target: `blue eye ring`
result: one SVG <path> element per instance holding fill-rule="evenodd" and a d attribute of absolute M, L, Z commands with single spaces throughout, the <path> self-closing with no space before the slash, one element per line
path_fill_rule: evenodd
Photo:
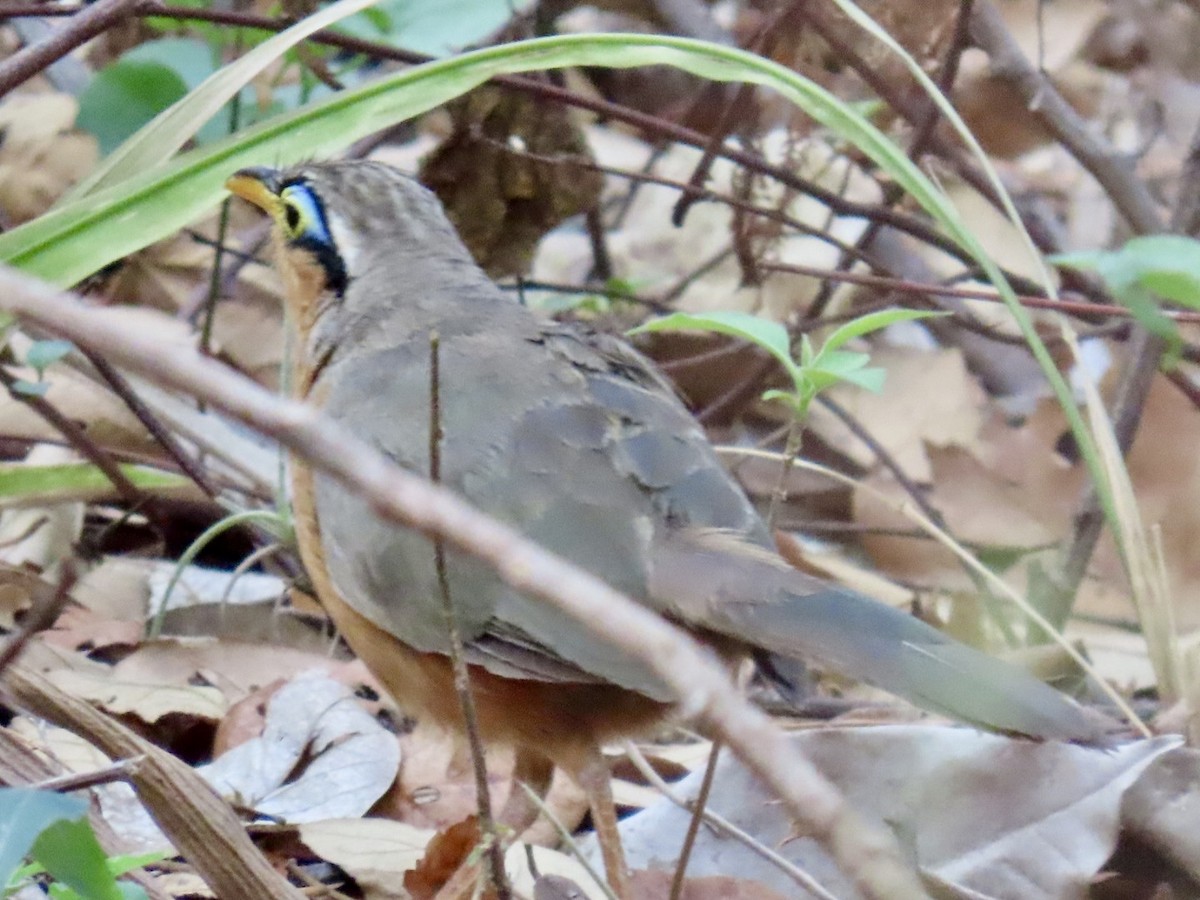
<path fill-rule="evenodd" d="M 279 205 L 275 213 L 277 225 L 287 237 L 289 245 L 310 252 L 324 271 L 327 288 L 339 297 L 343 297 L 350 281 L 345 262 L 340 256 L 328 227 L 323 202 L 304 179 L 298 178 L 282 185 L 277 191 Z"/>
<path fill-rule="evenodd" d="M 308 186 L 300 181 L 285 186 L 281 189 L 278 196 L 282 204 L 282 224 L 291 240 L 302 240 L 323 245 L 332 245 L 332 240 L 325 219 L 324 211 L 320 202 Z"/>

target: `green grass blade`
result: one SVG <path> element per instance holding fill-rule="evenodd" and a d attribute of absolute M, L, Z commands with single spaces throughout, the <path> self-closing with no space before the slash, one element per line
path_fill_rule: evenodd
<path fill-rule="evenodd" d="M 163 168 L 138 175 L 55 210 L 0 237 L 0 259 L 59 285 L 72 284 L 103 266 L 173 232 L 204 213 L 220 195 L 224 177 L 243 165 L 286 164 L 303 158 L 329 156 L 359 138 L 419 114 L 460 95 L 495 75 L 582 65 L 617 67 L 671 65 L 713 80 L 750 82 L 770 87 L 858 147 L 883 167 L 955 236 L 965 233 L 947 202 L 928 179 L 874 126 L 827 91 L 781 65 L 735 48 L 681 38 L 633 35 L 573 35 L 538 39 L 492 47 L 407 70 L 268 121 L 221 142 L 184 155 Z"/>
<path fill-rule="evenodd" d="M 69 463 L 57 465 L 38 465 L 8 464 L 0 465 L 0 508 L 89 499 L 111 493 L 114 489 L 110 481 L 98 467 L 88 463 Z M 125 464 L 119 467 L 128 480 L 137 487 L 149 491 L 159 491 L 184 488 L 191 484 L 190 479 L 180 475 L 146 466 Z"/>
<path fill-rule="evenodd" d="M 97 169 L 75 187 L 67 197 L 69 202 L 157 167 L 169 159 L 234 96 L 260 72 L 294 46 L 315 32 L 368 7 L 380 0 L 341 0 L 334 4 L 304 19 L 249 51 L 233 63 L 219 69 L 194 90 L 141 129 L 101 162 Z"/>

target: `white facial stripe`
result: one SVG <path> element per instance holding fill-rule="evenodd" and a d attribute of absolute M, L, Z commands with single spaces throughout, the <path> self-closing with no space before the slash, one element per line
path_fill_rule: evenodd
<path fill-rule="evenodd" d="M 338 254 L 341 258 L 347 275 L 352 277 L 356 271 L 356 259 L 359 252 L 358 242 L 352 230 L 341 217 L 327 208 L 326 213 L 326 224 L 329 230 Z"/>

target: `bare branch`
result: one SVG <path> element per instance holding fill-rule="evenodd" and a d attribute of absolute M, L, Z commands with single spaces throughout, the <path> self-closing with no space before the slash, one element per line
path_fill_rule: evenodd
<path fill-rule="evenodd" d="M 142 0 L 99 0 L 75 14 L 66 25 L 56 30 L 44 40 L 26 47 L 0 63 L 0 98 L 75 49 L 131 14 Z"/>

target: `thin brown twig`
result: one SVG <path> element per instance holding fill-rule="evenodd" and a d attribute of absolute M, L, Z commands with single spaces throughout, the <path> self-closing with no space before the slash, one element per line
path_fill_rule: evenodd
<path fill-rule="evenodd" d="M 493 887 L 501 900 L 510 900 L 513 891 L 504 867 L 504 848 L 500 840 L 492 808 L 486 766 L 486 756 L 473 695 L 471 691 L 469 670 L 465 658 L 465 649 L 450 588 L 444 541 L 438 535 L 432 540 L 436 572 L 448 636 L 455 688 L 463 717 L 473 768 L 480 833 L 483 837 Z M 442 426 L 440 360 L 440 338 L 436 331 L 430 333 L 430 378 L 429 459 L 430 481 L 436 485 L 441 483 L 441 466 L 443 431 Z"/>
<path fill-rule="evenodd" d="M 690 806 L 690 816 L 687 828 L 675 866 L 670 887 L 669 900 L 680 900 L 685 888 L 686 872 L 701 825 L 704 821 L 720 757 L 722 743 L 719 737 L 712 741 L 697 795 L 694 802 Z"/>
<path fill-rule="evenodd" d="M 1193 237 L 1200 229 L 1200 124 L 1198 124 L 1191 139 L 1187 155 L 1184 160 L 1180 180 L 1180 187 L 1172 214 L 1170 227 L 1172 232 Z"/>
<path fill-rule="evenodd" d="M 483 141 L 506 153 L 526 159 L 551 165 L 566 165 L 632 181 L 638 184 L 654 184 L 674 189 L 695 200 L 725 204 L 735 211 L 739 211 L 780 224 L 831 246 L 855 260 L 869 265 L 876 270 L 887 271 L 866 249 L 843 241 L 826 228 L 818 227 L 797 219 L 778 209 L 757 205 L 739 197 L 657 174 L 648 170 L 634 172 L 608 166 L 575 156 L 543 154 L 533 152 L 527 149 L 517 150 L 507 143 L 494 138 L 484 137 Z"/>
<path fill-rule="evenodd" d="M 159 445 L 185 474 L 210 498 L 217 499 L 219 492 L 199 462 L 188 453 L 175 437 L 141 399 L 126 379 L 102 358 L 86 351 L 82 351 L 90 364 Z"/>
<path fill-rule="evenodd" d="M 6 388 L 13 399 L 27 406 L 41 417 L 64 437 L 69 444 L 102 472 L 123 500 L 132 506 L 144 505 L 150 497 L 129 480 L 109 453 L 95 443 L 79 425 L 65 416 L 42 396 L 23 392 L 17 388 L 17 379 L 0 366 L 0 384 Z"/>
<path fill-rule="evenodd" d="M 900 293 L 924 294 L 999 303 L 1003 302 L 998 292 L 988 288 L 964 288 L 941 284 L 863 273 L 830 270 L 825 268 L 792 263 L 764 262 L 760 265 L 767 270 L 827 279 Z M 1125 307 L 1082 300 L 1054 299 L 1041 295 L 1017 295 L 1018 302 L 1029 308 L 1050 310 L 1072 316 L 1092 318 L 1097 316 L 1132 318 L 1130 311 Z M 1164 310 L 1164 315 L 1177 323 L 1200 324 L 1200 313 L 1186 310 Z"/>
<path fill-rule="evenodd" d="M 144 760 L 144 754 L 134 757 L 123 759 L 89 772 L 68 774 L 49 779 L 30 785 L 32 789 L 64 793 L 88 789 L 119 781 L 128 781 L 131 775 Z"/>
<path fill-rule="evenodd" d="M 696 719 L 724 739 L 750 771 L 779 796 L 802 830 L 819 842 L 866 897 L 893 900 L 926 897 L 926 891 L 907 865 L 893 837 L 859 818 L 836 789 L 805 759 L 797 754 L 769 718 L 745 701 L 721 666 L 681 629 L 582 570 L 528 540 L 509 527 L 479 513 L 449 491 L 396 467 L 376 450 L 335 426 L 315 409 L 276 396 L 191 349 L 165 348 L 47 285 L 11 269 L 0 269 L 0 308 L 107 356 L 111 361 L 168 388 L 189 393 L 270 436 L 372 504 L 374 511 L 390 522 L 415 529 L 488 565 L 510 587 L 567 613 L 597 635 L 643 663 L 677 695 L 682 716 Z M 214 885 L 221 896 L 243 896 Z"/>
<path fill-rule="evenodd" d="M 907 474 L 894 456 L 852 415 L 843 406 L 826 394 L 819 394 L 816 400 L 837 418 L 856 438 L 864 443 L 883 467 L 890 472 L 904 491 L 925 515 L 939 527 L 945 528 L 945 520 L 940 511 L 931 504 L 924 492 Z"/>
<path fill-rule="evenodd" d="M 700 196 L 712 165 L 728 135 L 738 121 L 754 111 L 754 102 L 757 86 L 749 83 L 742 83 L 731 97 L 726 95 L 724 107 L 698 162 L 687 182 L 689 190 L 685 190 L 678 199 L 672 211 L 671 222 L 677 228 L 682 226 L 689 210 Z M 786 5 L 766 19 L 746 46 L 764 56 L 770 56 L 771 49 L 782 34 L 781 23 L 793 10 Z M 678 878 L 672 885 L 671 900 L 677 900 L 680 882 Z M 709 98 L 701 97 L 698 102 L 704 102 Z"/>
<path fill-rule="evenodd" d="M 879 69 L 869 61 L 821 15 L 815 14 L 811 7 L 801 7 L 806 9 L 809 22 L 815 31 L 830 47 L 839 61 L 857 74 L 872 91 L 911 125 L 916 127 L 925 120 L 927 108 L 916 98 L 902 90 L 899 84 L 884 76 Z M 964 180 L 997 208 L 1002 206 L 991 183 L 970 158 L 957 146 L 941 138 L 935 129 L 928 138 L 928 150 L 949 162 Z"/>
<path fill-rule="evenodd" d="M 1128 158 L 1103 141 L 1063 97 L 1051 80 L 1028 59 L 1005 24 L 1002 16 L 991 0 L 976 0 L 970 23 L 971 35 L 976 45 L 989 55 L 991 73 L 1015 89 L 1038 120 L 1099 183 L 1118 211 L 1137 234 L 1159 233 L 1164 227 L 1156 202 L 1146 185 L 1137 177 Z"/>
<path fill-rule="evenodd" d="M 57 620 L 70 598 L 70 592 L 78 578 L 73 560 L 67 559 L 62 562 L 57 583 L 53 585 L 41 581 L 39 596 L 35 597 L 31 608 L 16 630 L 0 649 L 0 674 L 14 662 L 34 635 L 50 627 Z"/>
<path fill-rule="evenodd" d="M 94 4 L 76 9 L 69 22 L 38 43 L 27 46 L 0 63 L 0 98 L 86 42 L 134 13 L 143 0 L 98 0 Z"/>

